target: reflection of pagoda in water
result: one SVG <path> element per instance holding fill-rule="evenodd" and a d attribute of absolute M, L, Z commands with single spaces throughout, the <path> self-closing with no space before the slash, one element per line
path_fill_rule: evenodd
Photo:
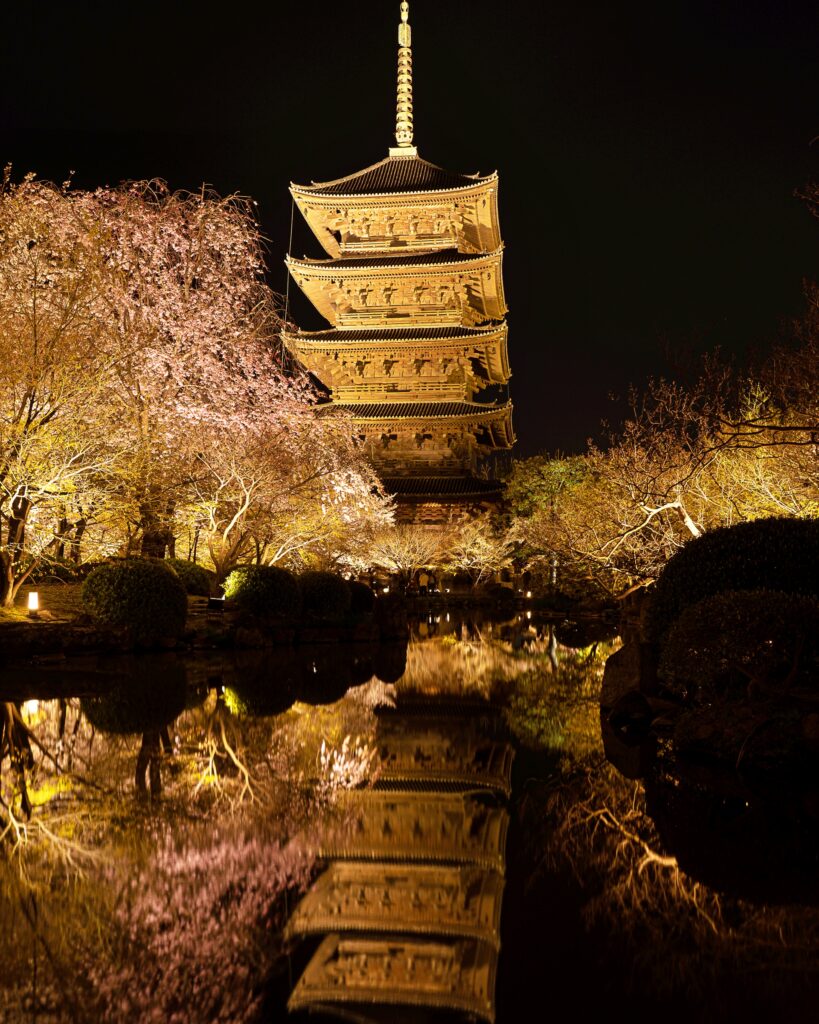
<path fill-rule="evenodd" d="M 407 3 L 400 4 L 396 145 L 381 162 L 337 181 L 291 186 L 293 199 L 330 258 L 321 260 L 288 258 L 289 272 L 332 328 L 320 331 L 287 333 L 285 340 L 292 353 L 328 388 L 332 400 L 325 414 L 339 408 L 352 414 L 355 431 L 389 491 L 397 496 L 402 519 L 441 521 L 496 500 L 503 488 L 497 478 L 498 456 L 514 444 L 507 387 L 509 376 L 496 173 L 483 177 L 448 172 L 420 158 L 413 143 L 411 38 Z"/>
<path fill-rule="evenodd" d="M 340 825 L 325 832 L 319 852 L 329 865 L 297 908 L 288 925 L 289 936 L 325 936 L 291 994 L 290 1010 L 325 1010 L 357 1020 L 394 1022 L 399 1006 L 458 1011 L 491 1022 L 495 1012 L 495 990 L 508 816 L 502 800 L 509 795 L 513 752 L 503 737 L 502 721 L 495 709 L 487 702 L 399 691 L 395 709 L 381 708 L 377 731 L 381 768 L 375 788 L 351 795 Z"/>

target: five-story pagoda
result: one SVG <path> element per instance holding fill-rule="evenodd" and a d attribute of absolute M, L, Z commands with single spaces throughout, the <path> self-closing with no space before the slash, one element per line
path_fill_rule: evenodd
<path fill-rule="evenodd" d="M 358 436 L 388 490 L 396 496 L 400 519 L 439 523 L 486 506 L 499 498 L 502 488 L 495 471 L 499 454 L 513 445 L 502 268 L 502 246 L 497 215 L 497 173 L 483 177 L 451 173 L 420 158 L 413 142 L 411 33 L 406 2 L 400 6 L 396 143 L 384 160 L 342 179 L 291 187 L 292 197 L 330 259 L 286 258 L 290 274 L 330 326 L 330 330 L 286 332 L 285 341 L 292 352 L 328 389 L 331 399 L 321 412 L 349 411 Z"/>

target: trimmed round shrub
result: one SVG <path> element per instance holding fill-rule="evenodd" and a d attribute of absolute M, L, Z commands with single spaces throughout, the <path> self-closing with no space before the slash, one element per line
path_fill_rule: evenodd
<path fill-rule="evenodd" d="M 297 578 L 287 570 L 273 566 L 243 566 L 234 570 L 227 578 L 224 585 L 225 596 L 230 606 L 261 619 L 290 618 L 299 616 L 302 606 L 301 592 Z"/>
<path fill-rule="evenodd" d="M 327 620 L 338 620 L 343 618 L 349 613 L 351 606 L 351 589 L 342 577 L 328 571 L 307 571 L 299 577 L 303 600 L 303 609 L 306 614 L 316 619 Z"/>
<path fill-rule="evenodd" d="M 372 589 L 367 585 L 358 581 L 348 581 L 348 586 L 350 593 L 350 611 L 356 614 L 368 614 L 373 612 L 375 605 L 376 597 Z"/>
<path fill-rule="evenodd" d="M 136 642 L 149 643 L 160 638 L 180 636 L 184 629 L 187 613 L 187 597 L 185 589 L 176 573 L 161 561 L 146 559 L 132 559 L 101 565 L 92 571 L 83 584 L 82 591 L 83 602 L 87 610 L 96 621 L 104 625 L 130 628 Z"/>
<path fill-rule="evenodd" d="M 659 678 L 670 691 L 686 700 L 701 704 L 717 697 L 746 697 L 751 682 L 763 691 L 780 689 L 787 678 L 792 687 L 819 687 L 819 600 L 810 596 L 764 590 L 735 591 L 731 590 L 709 597 L 685 609 L 669 630 L 662 649 L 658 672 Z"/>
<path fill-rule="evenodd" d="M 763 588 L 785 592 L 819 596 L 819 519 L 768 518 L 713 530 L 691 541 L 669 560 L 653 589 L 646 624 L 648 639 L 659 643 L 684 609 L 708 597 L 726 590 L 752 590 Z"/>
<path fill-rule="evenodd" d="M 82 699 L 81 706 L 88 721 L 99 731 L 120 735 L 139 734 L 161 730 L 175 720 L 185 709 L 187 701 L 186 671 L 184 666 L 170 655 L 156 656 L 140 655 L 139 661 L 125 670 L 113 691 L 95 697 Z"/>
<path fill-rule="evenodd" d="M 192 562 L 186 560 L 173 558 L 165 562 L 177 573 L 188 595 L 206 597 L 210 596 L 212 583 L 215 579 L 215 574 Z"/>

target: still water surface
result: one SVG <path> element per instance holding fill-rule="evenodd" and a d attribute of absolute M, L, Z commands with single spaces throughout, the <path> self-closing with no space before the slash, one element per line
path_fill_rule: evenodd
<path fill-rule="evenodd" d="M 93 659 L 20 667 L 0 673 L 3 849 L 0 929 L 1 1021 L 247 1021 L 295 1019 L 521 1021 L 568 1009 L 577 1021 L 626 1012 L 630 1019 L 812 1019 L 817 991 L 817 806 L 810 786 L 786 799 L 768 788 L 656 767 L 643 779 L 628 779 L 605 759 L 600 735 L 599 692 L 605 659 L 618 645 L 599 625 L 533 623 L 523 616 L 498 624 L 442 615 L 415 623 L 410 644 Z"/>

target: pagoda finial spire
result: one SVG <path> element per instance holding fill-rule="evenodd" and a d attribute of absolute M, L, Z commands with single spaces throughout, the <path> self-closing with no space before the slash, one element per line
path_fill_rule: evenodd
<path fill-rule="evenodd" d="M 390 149 L 390 156 L 417 156 L 417 150 L 413 143 L 412 63 L 411 36 L 411 28 L 409 24 L 409 3 L 405 1 L 400 4 L 401 19 L 398 32 L 398 67 L 397 90 L 396 127 L 395 137 L 397 146 Z"/>

